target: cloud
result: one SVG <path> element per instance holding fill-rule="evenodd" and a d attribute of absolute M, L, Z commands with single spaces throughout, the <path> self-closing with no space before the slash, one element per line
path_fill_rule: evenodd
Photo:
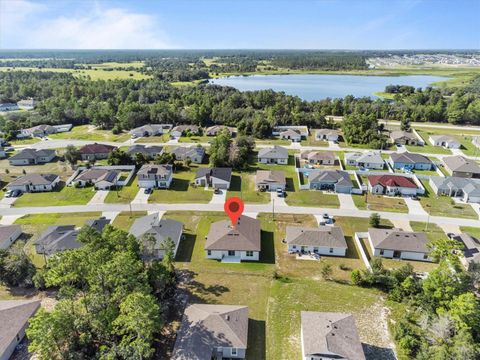
<path fill-rule="evenodd" d="M 21 48 L 76 49 L 149 49 L 170 48 L 172 47 L 164 30 L 160 28 L 158 21 L 152 15 L 135 12 L 123 8 L 109 7 L 89 2 L 84 2 L 88 5 L 78 9 L 69 9 L 69 15 L 49 16 L 49 9 L 41 5 L 25 0 L 0 0 L 6 10 L 0 17 L 0 22 L 5 21 L 4 17 L 21 12 L 14 20 L 9 20 L 7 25 L 0 35 L 0 47 Z"/>

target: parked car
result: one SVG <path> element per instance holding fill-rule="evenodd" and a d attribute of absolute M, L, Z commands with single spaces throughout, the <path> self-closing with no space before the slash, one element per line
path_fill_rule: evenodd
<path fill-rule="evenodd" d="M 8 190 L 5 195 L 5 197 L 9 198 L 13 197 L 14 198 L 18 197 L 23 193 L 19 190 Z"/>
<path fill-rule="evenodd" d="M 152 194 L 153 190 L 152 188 L 147 188 L 144 190 L 144 194 Z"/>
<path fill-rule="evenodd" d="M 280 197 L 284 197 L 285 195 L 285 191 L 282 189 L 277 189 L 277 196 Z"/>
<path fill-rule="evenodd" d="M 221 190 L 217 188 L 214 189 L 214 194 L 221 194 Z"/>

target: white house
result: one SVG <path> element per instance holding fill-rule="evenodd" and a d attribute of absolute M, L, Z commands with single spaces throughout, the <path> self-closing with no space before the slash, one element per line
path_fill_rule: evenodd
<path fill-rule="evenodd" d="M 284 164 L 284 165 L 288 164 L 288 149 L 276 145 L 270 148 L 263 148 L 258 151 L 258 162 L 265 164 Z"/>
<path fill-rule="evenodd" d="M 424 189 L 422 189 L 415 183 L 414 179 L 406 176 L 385 174 L 387 175 L 374 175 L 368 176 L 368 190 L 373 194 L 382 194 L 392 196 L 402 195 L 403 196 L 412 196 L 416 195 L 423 194 Z"/>
<path fill-rule="evenodd" d="M 225 190 L 230 188 L 231 176 L 232 171 L 231 168 L 198 168 L 194 181 L 197 186 L 201 186 L 205 187 L 210 186 L 217 189 L 225 189 Z"/>
<path fill-rule="evenodd" d="M 207 258 L 220 260 L 223 262 L 230 262 L 237 263 L 243 261 L 258 261 L 261 249 L 261 236 L 260 221 L 250 217 L 242 215 L 233 227 L 230 220 L 223 220 L 211 224 L 210 230 L 206 238 L 205 249 Z"/>
<path fill-rule="evenodd" d="M 340 133 L 339 131 L 332 129 L 319 129 L 315 131 L 315 139 L 318 141 L 338 141 Z"/>
<path fill-rule="evenodd" d="M 302 136 L 299 131 L 288 128 L 290 129 L 280 132 L 279 136 L 281 139 L 290 140 L 293 142 L 300 142 L 302 138 Z"/>
<path fill-rule="evenodd" d="M 441 146 L 447 148 L 454 149 L 458 149 L 461 147 L 461 143 L 455 138 L 451 136 L 447 135 L 432 135 L 429 137 L 429 141 L 432 145 L 437 146 Z"/>
<path fill-rule="evenodd" d="M 154 136 L 161 135 L 165 133 L 167 133 L 172 129 L 173 125 L 171 124 L 147 124 L 130 130 L 131 137 L 134 138 L 142 137 L 147 136 Z"/>
<path fill-rule="evenodd" d="M 202 146 L 198 145 L 199 146 L 179 147 L 175 148 L 171 153 L 175 155 L 175 159 L 179 161 L 183 161 L 187 159 L 188 158 L 190 159 L 192 163 L 200 164 L 202 163 L 205 156 L 205 150 Z"/>
<path fill-rule="evenodd" d="M 114 170 L 95 168 L 91 168 L 83 170 L 72 182 L 72 184 L 77 187 L 84 187 L 88 186 L 93 185 L 95 189 L 100 190 L 108 190 L 116 185 L 120 175 L 118 171 Z"/>
<path fill-rule="evenodd" d="M 370 228 L 368 231 L 368 242 L 374 256 L 378 256 L 387 258 L 413 260 L 424 261 L 433 261 L 429 256 L 429 250 L 427 246 L 428 240 L 426 234 L 421 232 L 410 232 L 397 229 L 384 229 Z"/>
<path fill-rule="evenodd" d="M 32 173 L 18 178 L 13 181 L 6 186 L 10 190 L 18 190 L 25 193 L 30 192 L 44 192 L 53 191 L 57 186 L 60 181 L 60 176 L 53 174 L 44 174 Z"/>
<path fill-rule="evenodd" d="M 8 249 L 20 236 L 22 233 L 22 229 L 20 225 L 0 225 L 0 250 Z"/>
<path fill-rule="evenodd" d="M 169 188 L 171 184 L 173 177 L 173 171 L 171 165 L 158 165 L 146 164 L 141 167 L 137 174 L 138 180 L 138 186 L 141 188 Z"/>
<path fill-rule="evenodd" d="M 287 226 L 285 240 L 288 246 L 288 250 L 291 254 L 292 252 L 307 253 L 313 253 L 322 255 L 339 256 L 346 257 L 347 245 L 342 229 L 340 227 L 332 226 L 321 226 L 314 228 Z"/>
<path fill-rule="evenodd" d="M 267 170 L 257 170 L 255 180 L 256 185 L 257 189 L 261 190 L 270 191 L 285 190 L 286 186 L 286 179 L 284 171 L 279 171 L 275 170 L 271 171 Z"/>
<path fill-rule="evenodd" d="M 369 169 L 383 169 L 385 164 L 385 163 L 379 152 L 370 151 L 365 153 L 360 152 L 348 153 L 345 154 L 345 159 L 346 165 Z"/>
<path fill-rule="evenodd" d="M 309 134 L 308 127 L 303 125 L 284 125 L 280 126 L 274 126 L 272 130 L 272 135 L 274 136 L 278 136 L 283 132 L 288 130 L 292 130 L 300 134 L 302 139 L 306 139 L 307 138 Z"/>

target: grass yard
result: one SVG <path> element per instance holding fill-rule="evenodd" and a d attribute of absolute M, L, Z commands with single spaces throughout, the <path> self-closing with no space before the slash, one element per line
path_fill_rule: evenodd
<path fill-rule="evenodd" d="M 384 197 L 386 196 L 368 194 L 368 198 L 363 195 L 352 195 L 352 197 L 356 207 L 361 210 L 382 211 L 395 212 L 404 213 L 408 213 L 408 208 L 405 202 L 402 198 L 398 197 Z"/>
<path fill-rule="evenodd" d="M 135 141 L 135 143 L 147 143 L 145 144 L 154 143 L 164 143 L 169 141 L 170 139 L 170 135 L 168 134 L 161 134 L 163 135 L 154 136 L 142 137 Z"/>
<path fill-rule="evenodd" d="M 286 203 L 290 206 L 307 206 L 327 208 L 340 208 L 340 203 L 337 195 L 333 193 L 326 193 L 322 191 L 316 190 L 300 190 L 302 191 L 290 192 L 288 193 L 285 199 Z"/>
<path fill-rule="evenodd" d="M 302 140 L 301 143 L 302 146 L 312 146 L 327 147 L 329 146 L 328 141 L 320 140 L 316 140 L 315 135 L 315 130 L 312 130 L 312 134 L 310 134 L 306 140 Z"/>
<path fill-rule="evenodd" d="M 4 160 L 0 160 L 0 173 L 2 177 L 2 180 L 10 182 L 16 178 L 25 175 L 23 174 L 39 173 L 44 174 L 48 173 L 59 174 L 62 180 L 66 180 L 73 174 L 73 170 L 71 168 L 67 163 L 59 161 L 54 161 L 49 163 L 36 165 L 20 166 L 14 166 L 10 165 L 7 159 L 2 159 Z"/>
<path fill-rule="evenodd" d="M 420 197 L 420 201 L 425 211 L 434 216 L 456 217 L 461 218 L 478 219 L 478 216 L 471 206 L 468 204 L 463 204 L 455 203 L 450 197 L 444 196 L 436 196 L 427 181 L 421 180 L 422 184 L 425 189 L 425 195 Z"/>
<path fill-rule="evenodd" d="M 121 187 L 118 192 L 114 190 L 109 191 L 105 199 L 104 203 L 130 203 L 134 199 L 137 194 L 139 190 L 138 185 L 138 180 L 136 176 L 135 176 L 128 185 Z"/>
<path fill-rule="evenodd" d="M 429 240 L 430 241 L 435 240 L 440 238 L 447 239 L 447 235 L 445 233 L 437 224 L 431 223 L 422 222 L 410 221 L 410 227 L 411 225 L 413 231 L 420 232 L 424 232 L 427 236 Z"/>
<path fill-rule="evenodd" d="M 109 130 L 103 130 L 95 128 L 95 126 L 91 125 L 80 125 L 72 128 L 71 131 L 49 135 L 50 138 L 55 139 L 62 139 L 85 140 L 96 141 L 119 142 L 123 142 L 130 139 L 130 135 L 125 132 L 118 134 L 114 134 Z"/>
<path fill-rule="evenodd" d="M 480 239 L 480 227 L 473 227 L 461 226 L 460 228 L 462 232 L 466 233 L 478 239 Z"/>
<path fill-rule="evenodd" d="M 290 140 L 282 139 L 275 137 L 271 137 L 273 138 L 263 139 L 255 139 L 255 143 L 258 145 L 290 145 L 292 142 Z"/>
<path fill-rule="evenodd" d="M 204 187 L 194 187 L 190 184 L 194 179 L 197 167 L 192 165 L 190 171 L 180 171 L 173 174 L 173 179 L 169 189 L 155 189 L 149 198 L 149 203 L 207 203 L 212 199 L 213 193 L 212 189 L 205 190 Z"/>
<path fill-rule="evenodd" d="M 133 211 L 131 212 L 127 211 L 123 211 L 125 212 L 120 212 L 115 219 L 112 224 L 114 226 L 125 231 L 128 231 L 135 220 L 139 218 L 147 215 L 147 211 Z"/>
<path fill-rule="evenodd" d="M 209 143 L 216 137 L 211 136 L 207 136 L 205 135 L 203 136 L 197 136 L 183 137 L 185 136 L 180 137 L 179 142 L 182 143 Z"/>
<path fill-rule="evenodd" d="M 33 138 L 18 139 L 10 140 L 9 143 L 13 146 L 24 145 L 28 145 L 37 143 L 41 141 L 39 138 L 35 137 Z"/>
<path fill-rule="evenodd" d="M 473 144 L 472 141 L 472 137 L 470 136 L 465 135 L 463 136 L 457 136 L 456 138 L 460 141 L 461 145 L 461 150 L 464 154 L 468 156 L 472 156 L 476 157 L 480 155 L 480 149 Z"/>
<path fill-rule="evenodd" d="M 15 207 L 32 207 L 55 206 L 80 205 L 84 205 L 88 203 L 94 195 L 95 191 L 93 187 L 80 188 L 61 186 L 57 190 L 50 192 L 26 193 L 18 198 L 13 205 Z"/>
<path fill-rule="evenodd" d="M 444 148 L 445 147 L 435 146 L 431 145 L 429 141 L 428 140 L 429 134 L 424 131 L 421 130 L 417 130 L 417 132 L 422 138 L 425 142 L 425 145 L 421 146 L 415 146 L 407 145 L 405 146 L 407 150 L 411 152 L 422 153 L 439 154 L 446 155 L 450 155 L 452 154 L 451 150 Z"/>
<path fill-rule="evenodd" d="M 270 192 L 261 192 L 256 190 L 255 179 L 255 175 L 251 173 L 245 173 L 232 172 L 232 178 L 230 188 L 227 193 L 227 197 L 238 197 L 242 199 L 245 203 L 268 203 L 270 200 Z"/>

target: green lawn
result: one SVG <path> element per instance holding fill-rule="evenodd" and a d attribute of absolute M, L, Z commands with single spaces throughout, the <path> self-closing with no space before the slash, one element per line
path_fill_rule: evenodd
<path fill-rule="evenodd" d="M 318 140 L 316 140 L 315 135 L 315 130 L 312 130 L 312 134 L 308 136 L 309 137 L 305 140 L 302 140 L 301 143 L 302 146 L 312 146 L 327 147 L 329 146 L 328 141 Z"/>
<path fill-rule="evenodd" d="M 205 136 L 199 136 L 183 137 L 185 136 L 180 137 L 179 142 L 182 143 L 208 143 L 212 141 L 215 137 L 211 136 Z"/>
<path fill-rule="evenodd" d="M 242 199 L 245 203 L 268 203 L 270 200 L 270 192 L 261 192 L 256 190 L 255 179 L 255 175 L 251 173 L 246 173 L 232 172 L 232 178 L 230 188 L 227 193 L 227 197 L 238 197 Z"/>
<path fill-rule="evenodd" d="M 136 176 L 131 180 L 129 184 L 120 188 L 118 191 L 112 190 L 110 191 L 105 199 L 104 203 L 130 203 L 134 199 L 137 194 L 139 190 L 138 185 L 138 180 Z"/>
<path fill-rule="evenodd" d="M 164 143 L 170 140 L 170 135 L 168 134 L 163 134 L 161 135 L 155 136 L 143 137 L 139 138 L 135 143 Z"/>
<path fill-rule="evenodd" d="M 59 161 L 55 161 L 44 164 L 23 166 L 13 166 L 9 164 L 8 159 L 2 159 L 0 162 L 0 172 L 2 180 L 7 181 L 12 181 L 14 178 L 22 176 L 25 174 L 38 173 L 45 174 L 49 173 L 58 174 L 62 180 L 65 180 L 73 174 L 73 171 L 70 166 L 66 163 Z"/>
<path fill-rule="evenodd" d="M 416 129 L 417 133 L 421 136 L 425 143 L 425 145 L 423 146 L 408 146 L 410 145 L 405 146 L 408 151 L 413 152 L 420 153 L 443 154 L 448 155 L 452 154 L 451 150 L 439 146 L 435 146 L 431 145 L 428 139 L 430 134 L 424 130 L 420 130 Z"/>
<path fill-rule="evenodd" d="M 16 139 L 9 141 L 11 145 L 15 146 L 20 145 L 26 145 L 33 144 L 37 143 L 41 141 L 39 138 L 35 137 L 34 138 Z"/>
<path fill-rule="evenodd" d="M 308 206 L 326 208 L 340 208 L 340 203 L 337 195 L 333 193 L 325 193 L 321 191 L 317 190 L 302 190 L 295 192 L 289 192 L 285 200 L 288 205 L 293 206 Z"/>
<path fill-rule="evenodd" d="M 292 142 L 289 140 L 272 137 L 273 138 L 263 139 L 255 139 L 255 142 L 258 146 L 258 144 L 265 145 L 290 145 Z"/>
<path fill-rule="evenodd" d="M 426 180 L 421 180 L 422 184 L 426 190 L 425 195 L 420 197 L 420 201 L 425 211 L 427 211 L 430 215 L 437 216 L 453 217 L 474 219 L 478 219 L 477 214 L 469 204 L 459 204 L 454 202 L 450 197 L 444 196 L 436 196 Z"/>
<path fill-rule="evenodd" d="M 430 241 L 438 239 L 438 238 L 442 238 L 447 239 L 447 237 L 445 233 L 437 224 L 431 223 L 422 222 L 418 222 L 412 221 L 411 220 L 410 225 L 411 226 L 413 231 L 422 232 L 426 233 L 427 236 Z"/>
<path fill-rule="evenodd" d="M 92 125 L 80 125 L 72 128 L 71 131 L 49 135 L 50 138 L 55 139 L 66 139 L 83 140 L 98 141 L 119 142 L 123 142 L 130 139 L 130 135 L 125 132 L 118 134 L 114 134 L 109 130 L 103 130 L 97 129 Z"/>
<path fill-rule="evenodd" d="M 194 179 L 196 173 L 197 167 L 192 165 L 191 169 L 187 171 L 181 171 L 174 173 L 173 180 L 169 189 L 164 189 L 154 190 L 149 199 L 149 203 L 207 203 L 212 199 L 213 193 L 212 189 L 205 190 L 204 187 L 194 187 L 190 184 Z"/>
<path fill-rule="evenodd" d="M 364 195 L 352 195 L 353 200 L 357 208 L 361 210 L 383 211 L 404 213 L 408 213 L 408 208 L 405 202 L 402 198 L 398 197 L 384 197 L 386 196 L 368 194 L 368 198 Z"/>
<path fill-rule="evenodd" d="M 461 226 L 460 229 L 461 231 L 470 235 L 478 239 L 480 239 L 480 227 L 473 227 Z"/>
<path fill-rule="evenodd" d="M 28 193 L 24 194 L 16 200 L 13 206 L 18 207 L 30 207 L 53 206 L 80 205 L 84 205 L 88 203 L 94 195 L 95 191 L 93 187 L 80 188 L 62 186 L 55 191 L 50 192 Z"/>
<path fill-rule="evenodd" d="M 115 219 L 113 223 L 113 227 L 114 226 L 125 231 L 128 231 L 135 220 L 139 218 L 147 215 L 146 211 L 127 211 L 123 212 L 120 212 Z"/>
<path fill-rule="evenodd" d="M 472 142 L 472 138 L 473 137 L 464 135 L 465 136 L 457 136 L 456 138 L 460 141 L 461 145 L 462 145 L 461 150 L 465 155 L 470 156 L 479 156 L 480 154 L 480 149 L 475 146 Z"/>

